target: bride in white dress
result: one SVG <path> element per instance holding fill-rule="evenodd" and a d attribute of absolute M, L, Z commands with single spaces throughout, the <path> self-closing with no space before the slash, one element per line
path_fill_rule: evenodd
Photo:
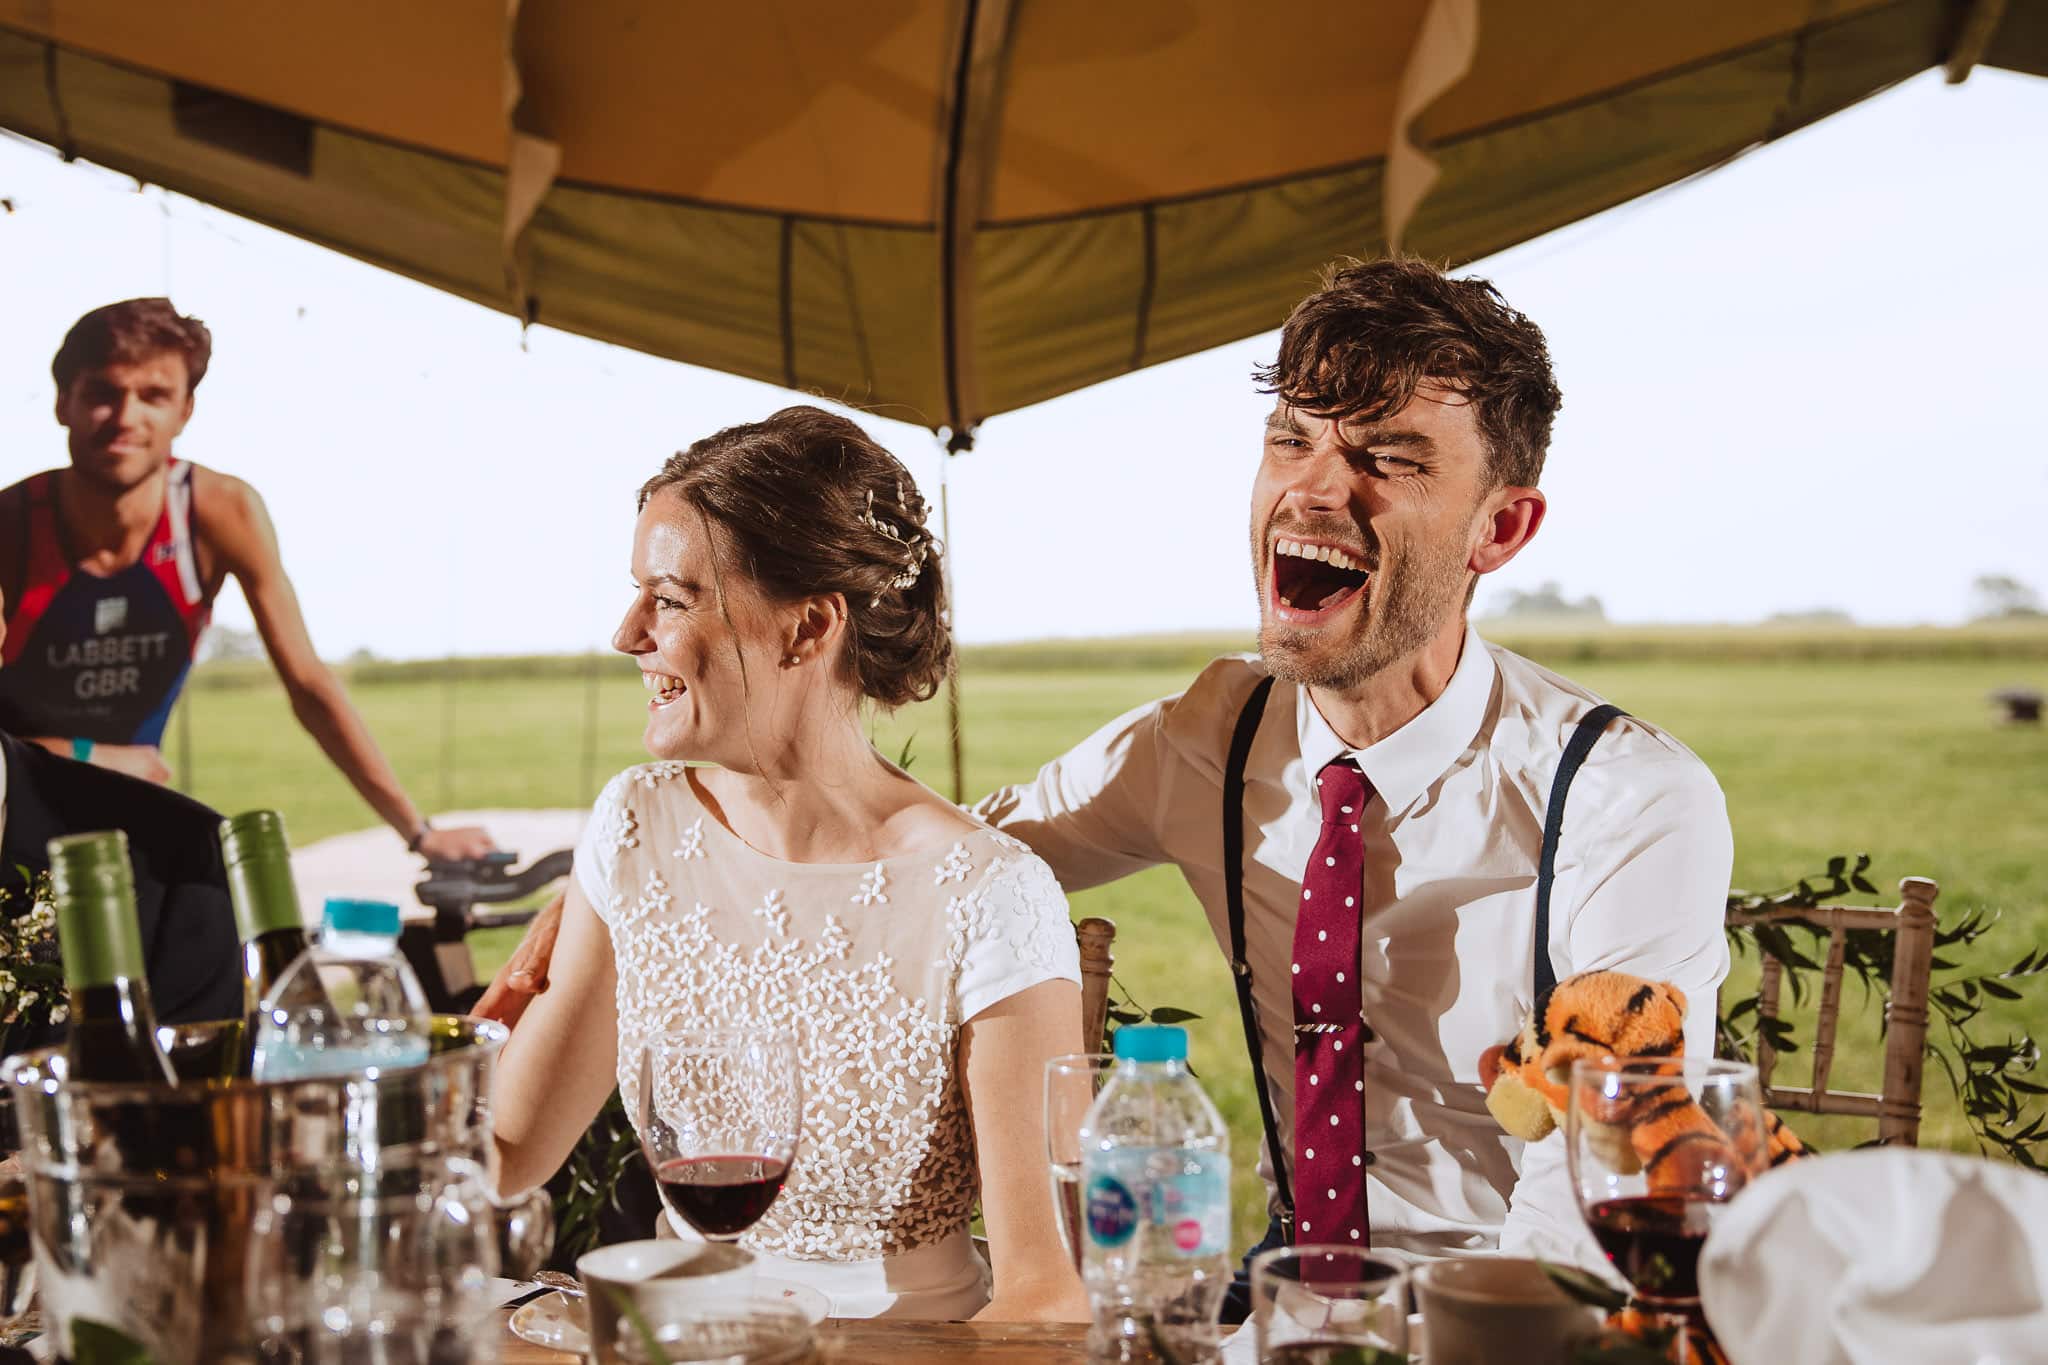
<path fill-rule="evenodd" d="M 497 1068 L 492 1098 L 502 1189 L 530 1188 L 554 1172 L 617 1083 L 636 1114 L 641 1047 L 650 1034 L 690 1026 L 771 1023 L 797 1029 L 806 1098 L 802 1142 L 782 1195 L 741 1241 L 775 1275 L 824 1291 L 836 1316 L 1086 1318 L 1086 1300 L 1064 1252 L 1047 1189 L 1040 1090 L 1045 1059 L 1080 1046 L 1079 967 L 1065 901 L 1048 868 L 1022 845 L 976 821 L 886 760 L 866 738 L 865 711 L 931 697 L 951 664 L 939 563 L 916 488 L 900 464 L 849 420 L 802 406 L 711 436 L 673 457 L 641 491 L 632 558 L 633 597 L 613 644 L 637 660 L 650 695 L 644 745 L 658 761 L 621 772 L 601 794 L 579 849 L 545 992 L 528 1007 Z M 968 1233 L 977 1197 L 984 1216 L 993 1276 Z"/>

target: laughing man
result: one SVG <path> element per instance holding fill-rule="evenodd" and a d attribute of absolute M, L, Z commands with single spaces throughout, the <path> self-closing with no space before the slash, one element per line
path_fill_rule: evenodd
<path fill-rule="evenodd" d="M 1605 709 L 1593 693 L 1477 636 L 1466 616 L 1479 577 L 1510 563 L 1542 526 L 1546 503 L 1537 486 L 1560 398 L 1541 331 L 1482 280 L 1449 278 L 1420 261 L 1335 266 L 1285 323 L 1277 361 L 1258 376 L 1275 397 L 1253 486 L 1250 550 L 1261 615 L 1258 656 L 1216 660 L 1182 693 L 1129 712 L 1044 768 L 1033 783 L 992 793 L 979 812 L 1044 856 L 1070 892 L 1162 864 L 1177 864 L 1201 903 L 1242 987 L 1266 1115 L 1263 1160 L 1274 1217 L 1263 1244 L 1339 1242 L 1423 1258 L 1492 1252 L 1597 1259 L 1576 1215 L 1559 1138 L 1527 1146 L 1503 1134 L 1484 1106 L 1480 1054 L 1514 1034 L 1535 993 L 1554 977 L 1606 967 L 1673 982 L 1689 997 L 1688 1049 L 1710 1053 L 1716 989 L 1728 966 L 1721 926 L 1733 852 L 1723 795 L 1705 765 L 1661 729 Z M 1546 814 L 1556 785 L 1570 792 L 1545 914 L 1538 907 Z M 1583 721 L 1590 748 L 1573 778 L 1565 749 Z M 1244 1314 L 1242 1276 L 1225 1319 Z"/>

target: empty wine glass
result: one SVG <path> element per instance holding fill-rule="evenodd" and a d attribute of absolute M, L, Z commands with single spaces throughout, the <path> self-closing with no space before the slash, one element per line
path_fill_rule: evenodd
<path fill-rule="evenodd" d="M 1573 1064 L 1566 1110 L 1565 1135 L 1568 1163 L 1583 1217 L 1616 1271 L 1634 1287 L 1639 1303 L 1674 1327 L 1675 1360 L 1686 1360 L 1686 1329 L 1700 1323 L 1697 1266 L 1701 1250 L 1722 1209 L 1768 1167 L 1767 1132 L 1757 1072 L 1749 1063 L 1692 1058 L 1603 1058 Z"/>
<path fill-rule="evenodd" d="M 516 1197 L 492 1196 L 500 1275 L 515 1280 L 528 1280 L 544 1268 L 553 1249 L 556 1232 L 552 1193 L 543 1185 Z"/>
<path fill-rule="evenodd" d="M 1082 1250 L 1081 1185 L 1082 1153 L 1078 1134 L 1083 1118 L 1115 1065 L 1114 1055 L 1103 1053 L 1082 1053 L 1056 1056 L 1046 1062 L 1044 1118 L 1051 1191 L 1062 1237 L 1076 1271 L 1080 1271 Z"/>
<path fill-rule="evenodd" d="M 786 1029 L 730 1027 L 680 1030 L 653 1036 L 641 1054 L 638 1128 L 643 1149 L 667 1206 L 708 1241 L 734 1241 L 767 1211 L 782 1188 L 796 1154 L 801 1130 L 802 1090 L 796 1034 Z"/>

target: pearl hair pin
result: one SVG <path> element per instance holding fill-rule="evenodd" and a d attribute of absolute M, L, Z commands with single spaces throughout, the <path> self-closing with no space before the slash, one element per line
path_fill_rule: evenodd
<path fill-rule="evenodd" d="M 929 538 L 913 543 L 908 533 L 901 531 L 874 512 L 874 492 L 870 488 L 866 494 L 866 504 L 860 519 L 877 533 L 904 547 L 906 555 L 905 569 L 891 580 L 890 587 L 897 589 L 912 587 L 919 579 L 929 550 Z M 902 500 L 902 487 L 900 479 L 897 484 L 897 499 L 900 506 Z M 878 594 L 870 599 L 870 607 L 878 606 L 881 598 Z"/>

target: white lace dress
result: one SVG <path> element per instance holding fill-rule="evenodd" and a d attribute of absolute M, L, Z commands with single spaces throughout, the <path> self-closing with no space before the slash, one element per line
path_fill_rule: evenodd
<path fill-rule="evenodd" d="M 637 1113 L 639 1060 L 645 1038 L 666 1029 L 742 1023 L 794 1024 L 799 1035 L 805 1102 L 802 1141 L 787 1186 L 741 1243 L 764 1260 L 762 1274 L 806 1283 L 830 1297 L 835 1316 L 966 1317 L 987 1303 L 990 1277 L 967 1232 L 978 1191 L 972 1127 L 957 1066 L 961 1025 L 992 1004 L 1049 978 L 1079 981 L 1078 956 L 1064 896 L 1047 866 L 1016 840 L 984 827 L 938 846 L 866 865 L 790 863 L 755 851 L 704 810 L 681 762 L 629 768 L 604 788 L 575 857 L 575 874 L 610 933 L 617 968 L 618 1078 L 629 1116 Z M 1038 1076 L 1016 1078 L 1035 1093 Z"/>

